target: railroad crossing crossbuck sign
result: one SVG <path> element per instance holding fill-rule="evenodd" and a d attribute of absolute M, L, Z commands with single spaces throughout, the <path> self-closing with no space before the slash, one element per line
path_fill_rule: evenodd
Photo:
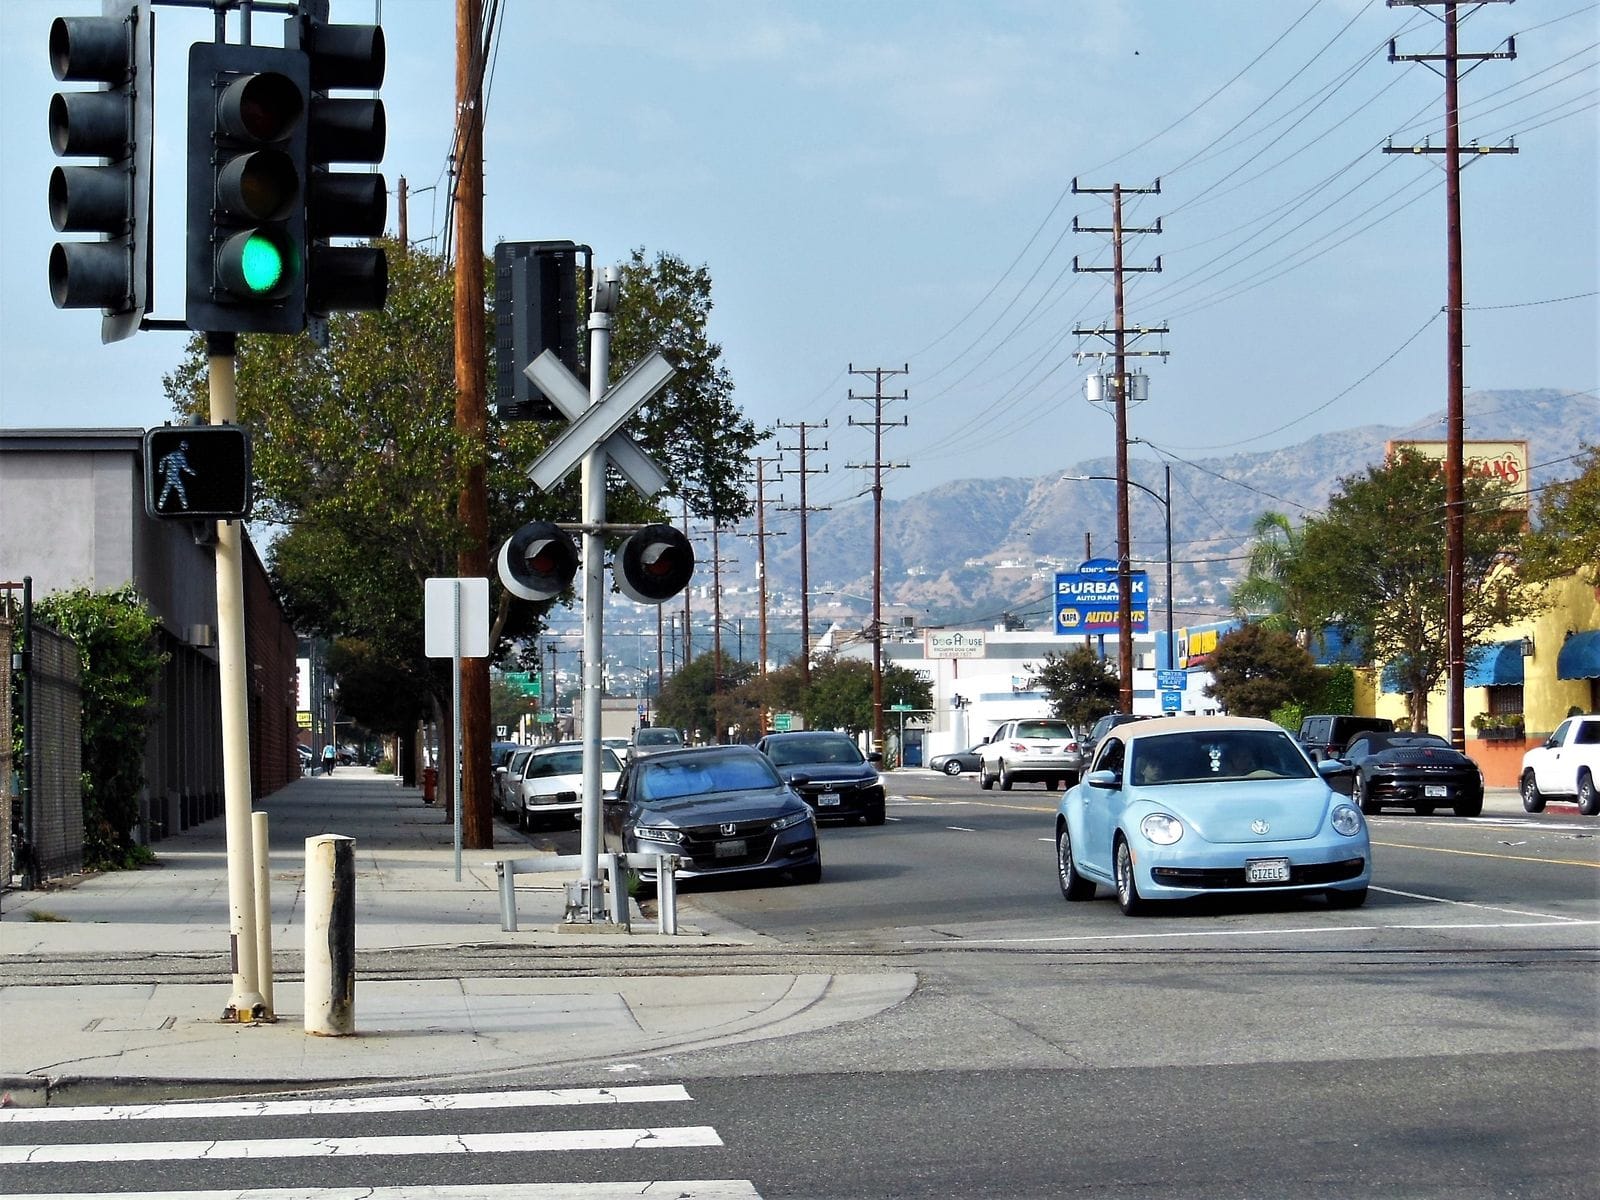
<path fill-rule="evenodd" d="M 675 369 L 659 350 L 650 352 L 591 406 L 587 387 L 570 371 L 555 353 L 547 349 L 526 367 L 525 373 L 570 422 L 526 473 L 532 482 L 543 491 L 551 491 L 594 447 L 601 447 L 619 472 L 646 498 L 663 489 L 669 482 L 664 472 L 622 427 L 646 401 L 670 381 Z"/>

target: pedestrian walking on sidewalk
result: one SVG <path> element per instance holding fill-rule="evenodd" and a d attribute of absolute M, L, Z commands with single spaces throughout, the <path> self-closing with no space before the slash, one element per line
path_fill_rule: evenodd
<path fill-rule="evenodd" d="M 323 767 L 325 775 L 332 775 L 336 762 L 336 751 L 334 746 L 331 742 L 324 746 L 323 755 Z"/>

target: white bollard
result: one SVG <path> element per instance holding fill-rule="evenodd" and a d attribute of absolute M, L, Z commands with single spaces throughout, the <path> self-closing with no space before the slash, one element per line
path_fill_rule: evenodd
<path fill-rule="evenodd" d="M 271 920 L 268 814 L 255 811 L 252 815 L 252 843 L 253 855 L 258 987 L 269 1019 L 276 1020 L 273 995 L 272 929 Z"/>
<path fill-rule="evenodd" d="M 355 900 L 354 839 L 342 835 L 330 834 L 306 839 L 305 986 L 305 1032 L 312 1034 L 347 1037 L 355 1032 L 354 1003 L 355 981 Z"/>

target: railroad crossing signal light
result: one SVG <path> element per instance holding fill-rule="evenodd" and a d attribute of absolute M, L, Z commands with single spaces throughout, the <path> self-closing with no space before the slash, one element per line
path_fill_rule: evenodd
<path fill-rule="evenodd" d="M 522 599 L 536 601 L 548 600 L 560 595 L 570 587 L 579 564 L 579 554 L 571 536 L 552 522 L 536 521 L 522 527 L 503 544 L 497 559 L 498 575 L 508 591 Z"/>
<path fill-rule="evenodd" d="M 49 256 L 48 279 L 52 300 L 58 308 L 102 308 L 102 342 L 121 340 L 137 331 L 151 298 L 151 180 L 153 152 L 153 14 L 147 0 L 104 0 L 102 17 L 57 17 L 51 24 L 48 55 L 58 81 L 99 83 L 97 90 L 56 93 L 49 105 L 49 135 L 56 155 L 98 159 L 94 165 L 60 165 L 51 172 L 48 199 L 52 223 L 57 232 L 98 234 L 98 240 L 56 243 Z"/>
<path fill-rule="evenodd" d="M 169 425 L 145 431 L 143 449 L 146 513 L 153 518 L 235 520 L 248 518 L 252 504 L 251 445 L 247 429 L 236 425 Z"/>
<path fill-rule="evenodd" d="M 197 332 L 299 333 L 305 328 L 306 189 L 309 65 L 305 54 L 293 49 L 201 43 L 191 46 L 189 65 L 187 270 L 186 323 Z"/>
<path fill-rule="evenodd" d="M 647 604 L 660 604 L 683 590 L 692 578 L 694 567 L 694 552 L 688 537 L 680 530 L 670 525 L 657 524 L 647 526 L 627 538 L 617 552 L 614 571 L 615 582 L 621 592 L 637 602 Z"/>
<path fill-rule="evenodd" d="M 305 203 L 307 311 L 317 317 L 335 312 L 380 310 L 385 304 L 388 284 L 386 252 L 375 246 L 333 244 L 333 239 L 373 239 L 384 234 L 387 211 L 386 180 L 380 173 L 332 170 L 332 164 L 377 164 L 385 157 L 386 120 L 383 102 L 375 97 L 331 96 L 329 91 L 357 89 L 374 93 L 382 84 L 386 68 L 386 44 L 381 26 L 329 24 L 316 5 L 302 4 L 302 15 L 286 22 L 286 44 L 302 50 L 308 56 L 310 85 L 308 120 L 307 190 Z"/>

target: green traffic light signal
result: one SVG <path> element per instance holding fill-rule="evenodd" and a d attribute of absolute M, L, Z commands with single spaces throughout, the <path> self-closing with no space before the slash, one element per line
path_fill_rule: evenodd
<path fill-rule="evenodd" d="M 248 290 L 257 294 L 267 294 L 279 286 L 285 274 L 284 258 L 279 249 L 270 239 L 259 235 L 250 235 L 244 247 L 241 258 L 244 282 Z"/>

